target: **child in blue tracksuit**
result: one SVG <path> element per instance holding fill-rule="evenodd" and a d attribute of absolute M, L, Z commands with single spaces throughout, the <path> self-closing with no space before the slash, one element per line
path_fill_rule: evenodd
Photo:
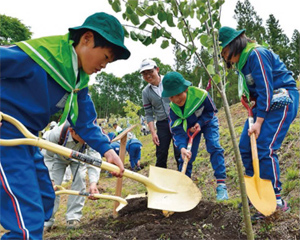
<path fill-rule="evenodd" d="M 131 168 L 133 171 L 137 171 L 141 170 L 140 163 L 141 155 L 142 143 L 136 138 L 134 138 L 132 133 L 128 133 L 128 140 L 126 146 L 126 150 L 129 154 L 129 159 L 131 167 Z"/>
<path fill-rule="evenodd" d="M 249 125 L 247 120 L 244 126 L 244 129 L 241 135 L 239 147 L 242 159 L 244 165 L 248 176 L 253 176 L 253 171 L 250 138 L 249 137 L 253 132 L 256 135 L 261 178 L 271 180 L 273 185 L 277 201 L 277 207 L 284 211 L 288 211 L 289 207 L 286 201 L 282 200 L 280 194 L 281 188 L 279 162 L 276 152 L 279 149 L 291 123 L 296 117 L 299 105 L 299 93 L 297 89 L 295 80 L 292 76 L 292 72 L 288 71 L 284 64 L 275 53 L 265 48 L 260 46 L 255 42 L 247 38 L 244 34 L 245 30 L 238 30 L 228 27 L 222 27 L 219 31 L 219 38 L 222 48 L 222 57 L 230 68 L 234 63 L 239 73 L 239 93 L 240 97 L 244 95 L 256 101 L 256 105 L 253 109 L 254 121 L 252 128 L 248 131 Z M 263 218 L 262 214 L 256 214 L 253 218 Z"/>
<path fill-rule="evenodd" d="M 177 72 L 170 72 L 165 75 L 162 83 L 164 88 L 162 95 L 164 97 L 169 97 L 170 101 L 170 108 L 169 121 L 175 144 L 181 152 L 181 156 L 179 162 L 179 170 L 181 170 L 183 165 L 183 159 L 188 158 L 189 160 L 186 171 L 187 176 L 191 177 L 193 163 L 196 157 L 202 133 L 206 141 L 206 146 L 207 150 L 210 154 L 210 160 L 214 171 L 214 175 L 217 180 L 217 200 L 228 200 L 227 188 L 225 184 L 226 172 L 224 157 L 224 151 L 219 142 L 219 130 L 218 119 L 216 116 L 217 110 L 209 94 L 204 90 L 191 86 L 191 82 L 185 80 L 181 74 Z M 187 131 L 189 128 L 192 133 L 199 129 L 200 131 L 194 138 L 191 152 L 187 151 L 188 136 Z"/>
<path fill-rule="evenodd" d="M 110 145 L 109 137 L 103 133 L 101 129 L 96 123 L 97 116 L 92 100 L 88 93 L 88 87 L 89 75 L 97 72 L 106 67 L 108 63 L 121 59 L 126 59 L 131 55 L 124 43 L 124 33 L 122 25 L 115 17 L 102 12 L 93 14 L 86 19 L 82 26 L 69 29 L 69 33 L 63 36 L 54 36 L 20 42 L 8 48 L 0 47 L 0 82 L 0 111 L 17 119 L 30 131 L 37 136 L 47 125 L 52 114 L 64 109 L 62 121 L 68 119 L 74 129 L 86 143 L 106 158 L 108 162 L 116 164 L 120 169 L 120 173 L 113 173 L 117 176 L 121 176 L 124 169 L 122 162 Z M 43 223 L 51 217 L 54 203 L 55 195 L 47 168 L 44 163 L 42 155 L 37 147 L 25 145 L 21 145 L 13 147 L 0 146 L 0 193 L 1 197 L 0 212 L 0 222 L 3 227 L 10 231 L 3 235 L 2 239 L 43 239 Z M 6 139 L 23 138 L 21 132 L 8 122 L 2 121 L 0 132 L 1 138 Z"/>

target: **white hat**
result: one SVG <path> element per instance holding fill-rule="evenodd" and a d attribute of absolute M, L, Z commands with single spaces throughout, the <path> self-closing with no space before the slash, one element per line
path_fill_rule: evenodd
<path fill-rule="evenodd" d="M 140 73 L 146 70 L 154 69 L 156 66 L 157 68 L 157 66 L 156 62 L 150 59 L 144 59 L 141 64 L 140 69 Z"/>

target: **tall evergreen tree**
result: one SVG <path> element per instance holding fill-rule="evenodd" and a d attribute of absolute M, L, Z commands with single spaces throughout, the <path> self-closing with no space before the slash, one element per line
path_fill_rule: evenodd
<path fill-rule="evenodd" d="M 277 19 L 271 14 L 267 20 L 266 22 L 267 28 L 267 42 L 274 52 L 279 55 L 281 59 L 286 65 L 289 70 L 291 63 L 291 52 L 289 47 L 289 41 L 288 37 L 284 34 L 282 29 L 279 24 L 279 20 L 275 20 Z"/>
<path fill-rule="evenodd" d="M 291 54 L 291 59 L 290 66 L 289 70 L 293 71 L 293 75 L 295 79 L 299 79 L 300 77 L 300 34 L 298 30 L 294 30 L 290 44 Z"/>
<path fill-rule="evenodd" d="M 244 2 L 238 1 L 235 8 L 234 13 L 235 13 L 233 18 L 237 20 L 237 29 L 246 29 L 246 35 L 250 38 L 255 40 L 259 43 L 261 44 L 266 38 L 266 31 L 264 27 L 262 25 L 262 18 L 259 17 L 251 4 L 249 0 L 245 0 Z"/>

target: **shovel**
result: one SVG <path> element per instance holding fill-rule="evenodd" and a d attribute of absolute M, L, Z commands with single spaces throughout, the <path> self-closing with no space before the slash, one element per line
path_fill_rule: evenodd
<path fill-rule="evenodd" d="M 146 186 L 148 194 L 148 208 L 178 212 L 184 212 L 193 209 L 200 202 L 201 194 L 198 188 L 189 177 L 177 171 L 158 167 L 150 166 L 149 177 L 146 177 L 138 173 L 127 170 L 124 171 L 123 175 L 139 182 Z M 24 125 L 14 118 L 4 113 L 0 112 L 0 121 L 3 120 L 7 121 L 14 125 L 26 138 L 13 139 L 9 140 L 0 139 L 0 145 L 5 146 L 28 145 L 36 146 L 56 153 L 69 158 L 73 158 L 77 160 L 109 171 L 116 172 L 121 171 L 117 166 L 101 160 L 64 147 L 42 139 L 37 137 L 27 130 Z"/>
<path fill-rule="evenodd" d="M 196 130 L 191 136 L 190 133 L 190 129 L 188 129 L 187 133 L 189 138 L 187 147 L 187 151 L 189 151 L 190 153 L 192 146 L 194 137 L 197 135 L 200 130 L 201 129 Z M 189 159 L 188 161 L 188 158 L 185 158 L 184 161 L 181 172 L 185 174 L 186 172 L 187 167 Z"/>
<path fill-rule="evenodd" d="M 187 151 L 189 151 L 190 153 L 192 146 L 194 137 L 197 135 L 200 130 L 201 129 L 196 130 L 191 136 L 190 133 L 190 127 L 187 132 L 189 138 L 187 147 Z M 187 157 L 184 160 L 182 168 L 181 173 L 185 174 L 186 172 L 187 167 L 188 163 L 188 161 L 189 161 Z M 162 211 L 164 216 L 167 217 L 168 217 L 175 213 L 169 211 L 164 210 Z"/>
<path fill-rule="evenodd" d="M 65 194 L 72 195 L 76 195 L 80 196 L 87 197 L 91 196 L 96 198 L 101 199 L 113 200 L 119 202 L 119 208 L 116 209 L 116 211 L 118 211 L 127 205 L 128 203 L 126 200 L 120 197 L 116 196 L 109 195 L 103 194 L 92 194 L 88 192 L 83 192 L 71 190 L 68 190 L 63 187 L 59 185 L 55 185 L 55 187 L 53 188 L 59 189 L 54 193 L 57 195 Z"/>
<path fill-rule="evenodd" d="M 258 154 L 257 149 L 256 138 L 253 132 L 250 137 L 251 143 L 251 148 L 253 164 L 253 168 L 254 174 L 252 177 L 248 176 L 244 176 L 245 183 L 247 195 L 249 199 L 255 208 L 261 213 L 266 216 L 268 216 L 275 212 L 277 206 L 275 193 L 272 184 L 271 180 L 263 179 L 260 178 L 260 174 Z M 249 128 L 250 130 L 254 123 L 253 114 L 252 110 L 255 104 L 250 107 L 246 100 L 244 96 L 241 99 L 242 104 L 244 105 L 248 112 L 248 116 Z"/>

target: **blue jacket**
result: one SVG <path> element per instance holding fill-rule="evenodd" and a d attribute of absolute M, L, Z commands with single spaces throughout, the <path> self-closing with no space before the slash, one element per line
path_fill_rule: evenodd
<path fill-rule="evenodd" d="M 198 122 L 201 128 L 205 127 L 206 124 L 213 119 L 215 115 L 218 111 L 208 92 L 208 94 L 206 98 L 200 106 L 196 109 L 195 110 L 193 114 L 186 119 L 187 121 L 187 129 L 191 128 L 192 127 Z M 187 147 L 187 132 L 185 132 L 183 128 L 183 124 L 181 124 L 175 127 L 171 127 L 175 121 L 179 118 L 170 107 L 169 123 L 174 140 L 174 143 L 178 148 L 180 150 Z M 181 108 L 184 109 L 184 106 Z"/>
<path fill-rule="evenodd" d="M 0 89 L 0 110 L 14 117 L 24 124 L 30 131 L 37 135 L 39 131 L 43 130 L 49 122 L 50 116 L 64 108 L 64 104 L 68 94 L 50 75 L 17 46 L 7 48 L 1 47 L 0 62 L 0 78 L 1 82 Z M 91 98 L 88 94 L 88 87 L 78 92 L 78 98 L 79 114 L 76 126 L 73 126 L 75 130 L 87 144 L 97 151 L 102 155 L 111 148 L 108 136 L 104 134 L 96 122 L 96 112 Z"/>
<path fill-rule="evenodd" d="M 126 151 L 129 152 L 130 150 L 130 146 L 133 144 L 140 144 L 138 145 L 142 146 L 142 144 L 138 139 L 134 138 L 129 140 L 128 139 L 126 146 Z"/>
<path fill-rule="evenodd" d="M 246 79 L 247 85 L 250 92 L 250 96 L 256 98 L 257 104 L 257 116 L 264 118 L 270 109 L 270 105 L 273 95 L 273 91 L 279 88 L 284 88 L 288 90 L 297 90 L 295 81 L 292 76 L 292 72 L 287 70 L 287 69 L 283 62 L 280 60 L 278 55 L 271 51 L 267 49 L 262 47 L 258 47 L 251 52 L 248 58 L 246 63 L 243 68 L 242 71 Z"/>

